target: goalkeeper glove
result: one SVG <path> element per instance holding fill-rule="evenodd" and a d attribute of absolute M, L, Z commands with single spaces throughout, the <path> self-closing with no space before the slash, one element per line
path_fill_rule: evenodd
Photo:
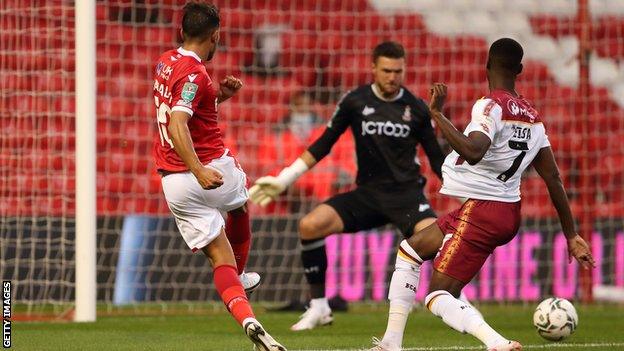
<path fill-rule="evenodd" d="M 292 163 L 292 165 L 283 169 L 278 176 L 266 176 L 259 178 L 251 188 L 250 191 L 250 200 L 254 203 L 264 207 L 271 202 L 289 186 L 293 183 L 304 173 L 310 168 L 306 164 L 300 157 Z"/>

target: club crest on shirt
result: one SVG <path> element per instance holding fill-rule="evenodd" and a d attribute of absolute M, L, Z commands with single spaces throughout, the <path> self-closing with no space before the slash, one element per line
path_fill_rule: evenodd
<path fill-rule="evenodd" d="M 404 121 L 409 122 L 412 118 L 411 113 L 411 109 L 409 105 L 407 107 L 406 105 L 404 112 L 402 116 L 402 118 Z"/>
<path fill-rule="evenodd" d="M 198 85 L 190 82 L 186 82 L 183 87 L 181 95 L 182 99 L 188 102 L 192 101 L 195 97 L 198 89 Z"/>

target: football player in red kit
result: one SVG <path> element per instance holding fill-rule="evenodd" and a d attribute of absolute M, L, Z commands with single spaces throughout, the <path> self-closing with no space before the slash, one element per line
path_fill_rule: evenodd
<path fill-rule="evenodd" d="M 228 310 L 241 326 L 254 345 L 254 350 L 277 351 L 286 349 L 269 335 L 255 318 L 242 283 L 253 289 L 259 282 L 258 276 L 242 274 L 249 250 L 250 237 L 249 218 L 246 208 L 248 193 L 246 187 L 246 175 L 225 145 L 217 121 L 218 105 L 232 96 L 242 87 L 241 81 L 231 76 L 224 79 L 217 85 L 208 75 L 203 62 L 211 60 L 217 48 L 220 22 L 218 10 L 215 6 L 204 2 L 188 2 L 184 8 L 182 23 L 183 46 L 163 53 L 156 64 L 153 91 L 157 114 L 158 135 L 154 145 L 154 155 L 157 168 L 162 176 L 162 187 L 169 207 L 174 216 L 179 230 L 190 249 L 194 252 L 200 250 L 207 256 L 214 269 L 214 283 Z M 224 212 L 228 212 L 227 221 L 222 217 Z"/>

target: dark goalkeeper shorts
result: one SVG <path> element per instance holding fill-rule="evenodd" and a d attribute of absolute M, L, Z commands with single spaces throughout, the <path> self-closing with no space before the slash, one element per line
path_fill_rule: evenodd
<path fill-rule="evenodd" d="M 394 224 L 406 238 L 412 235 L 415 224 L 426 218 L 437 218 L 424 194 L 422 186 L 415 184 L 408 186 L 398 186 L 382 191 L 368 187 L 361 186 L 349 192 L 339 194 L 329 199 L 324 203 L 335 209 L 344 223 L 344 232 L 349 233 L 375 228 L 390 223 Z"/>

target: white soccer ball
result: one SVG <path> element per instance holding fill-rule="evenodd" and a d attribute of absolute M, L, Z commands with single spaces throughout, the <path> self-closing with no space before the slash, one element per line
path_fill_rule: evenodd
<path fill-rule="evenodd" d="M 573 305 L 565 299 L 555 297 L 551 297 L 541 302 L 537 307 L 533 316 L 533 323 L 536 328 L 539 335 L 548 340 L 555 341 L 561 341 L 573 333 L 577 327 L 578 323 L 578 315 Z"/>

